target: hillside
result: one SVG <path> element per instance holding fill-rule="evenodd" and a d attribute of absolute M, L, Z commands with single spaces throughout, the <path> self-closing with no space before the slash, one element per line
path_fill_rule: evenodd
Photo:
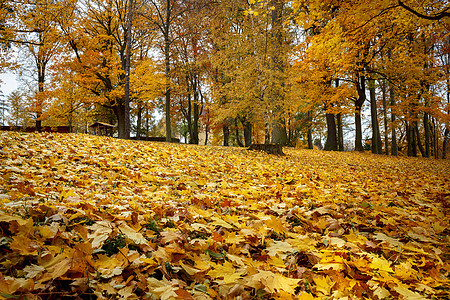
<path fill-rule="evenodd" d="M 76 134 L 24 134 L 0 132 L 0 293 L 3 298 L 26 295 L 27 299 L 59 299 L 63 297 L 78 299 L 232 299 L 237 296 L 247 299 L 384 299 L 448 299 L 450 286 L 449 229 L 450 165 L 448 161 L 413 158 L 395 158 L 362 153 L 345 153 L 284 149 L 285 158 L 238 148 L 212 147 L 130 141 Z"/>

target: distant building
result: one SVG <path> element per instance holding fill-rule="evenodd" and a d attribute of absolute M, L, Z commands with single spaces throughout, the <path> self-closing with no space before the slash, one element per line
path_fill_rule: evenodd
<path fill-rule="evenodd" d="M 89 126 L 92 130 L 92 132 L 94 135 L 105 136 L 112 136 L 116 126 L 107 123 L 99 122 L 95 122 Z"/>

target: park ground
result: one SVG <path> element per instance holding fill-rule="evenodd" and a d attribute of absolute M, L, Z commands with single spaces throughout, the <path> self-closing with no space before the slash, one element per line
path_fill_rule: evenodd
<path fill-rule="evenodd" d="M 450 161 L 419 158 L 394 157 L 352 152 L 341 153 L 285 148 L 286 156 L 275 156 L 241 148 L 200 146 L 132 141 L 78 134 L 27 134 L 0 132 L 0 298 L 59 299 L 363 299 L 448 299 L 450 287 L 449 227 Z"/>

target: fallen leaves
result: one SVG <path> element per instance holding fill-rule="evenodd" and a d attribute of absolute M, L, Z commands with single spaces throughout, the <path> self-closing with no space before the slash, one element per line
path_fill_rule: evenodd
<path fill-rule="evenodd" d="M 211 147 L 126 141 L 85 135 L 2 133 L 0 137 L 0 297 L 52 298 L 79 297 L 138 299 L 270 299 L 366 298 L 371 299 L 447 299 L 450 285 L 448 209 L 450 164 L 446 161 L 388 157 L 357 153 L 332 153 L 286 149 L 287 157 L 278 157 L 236 148 Z"/>

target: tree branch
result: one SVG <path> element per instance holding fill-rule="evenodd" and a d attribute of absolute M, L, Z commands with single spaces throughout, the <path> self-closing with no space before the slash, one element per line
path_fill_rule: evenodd
<path fill-rule="evenodd" d="M 448 12 L 450 9 L 450 7 L 447 7 L 442 11 L 437 14 L 431 15 L 431 16 L 420 13 L 405 4 L 400 0 L 398 0 L 398 5 L 406 10 L 420 18 L 428 20 L 439 20 L 445 17 L 450 17 L 450 12 Z"/>

